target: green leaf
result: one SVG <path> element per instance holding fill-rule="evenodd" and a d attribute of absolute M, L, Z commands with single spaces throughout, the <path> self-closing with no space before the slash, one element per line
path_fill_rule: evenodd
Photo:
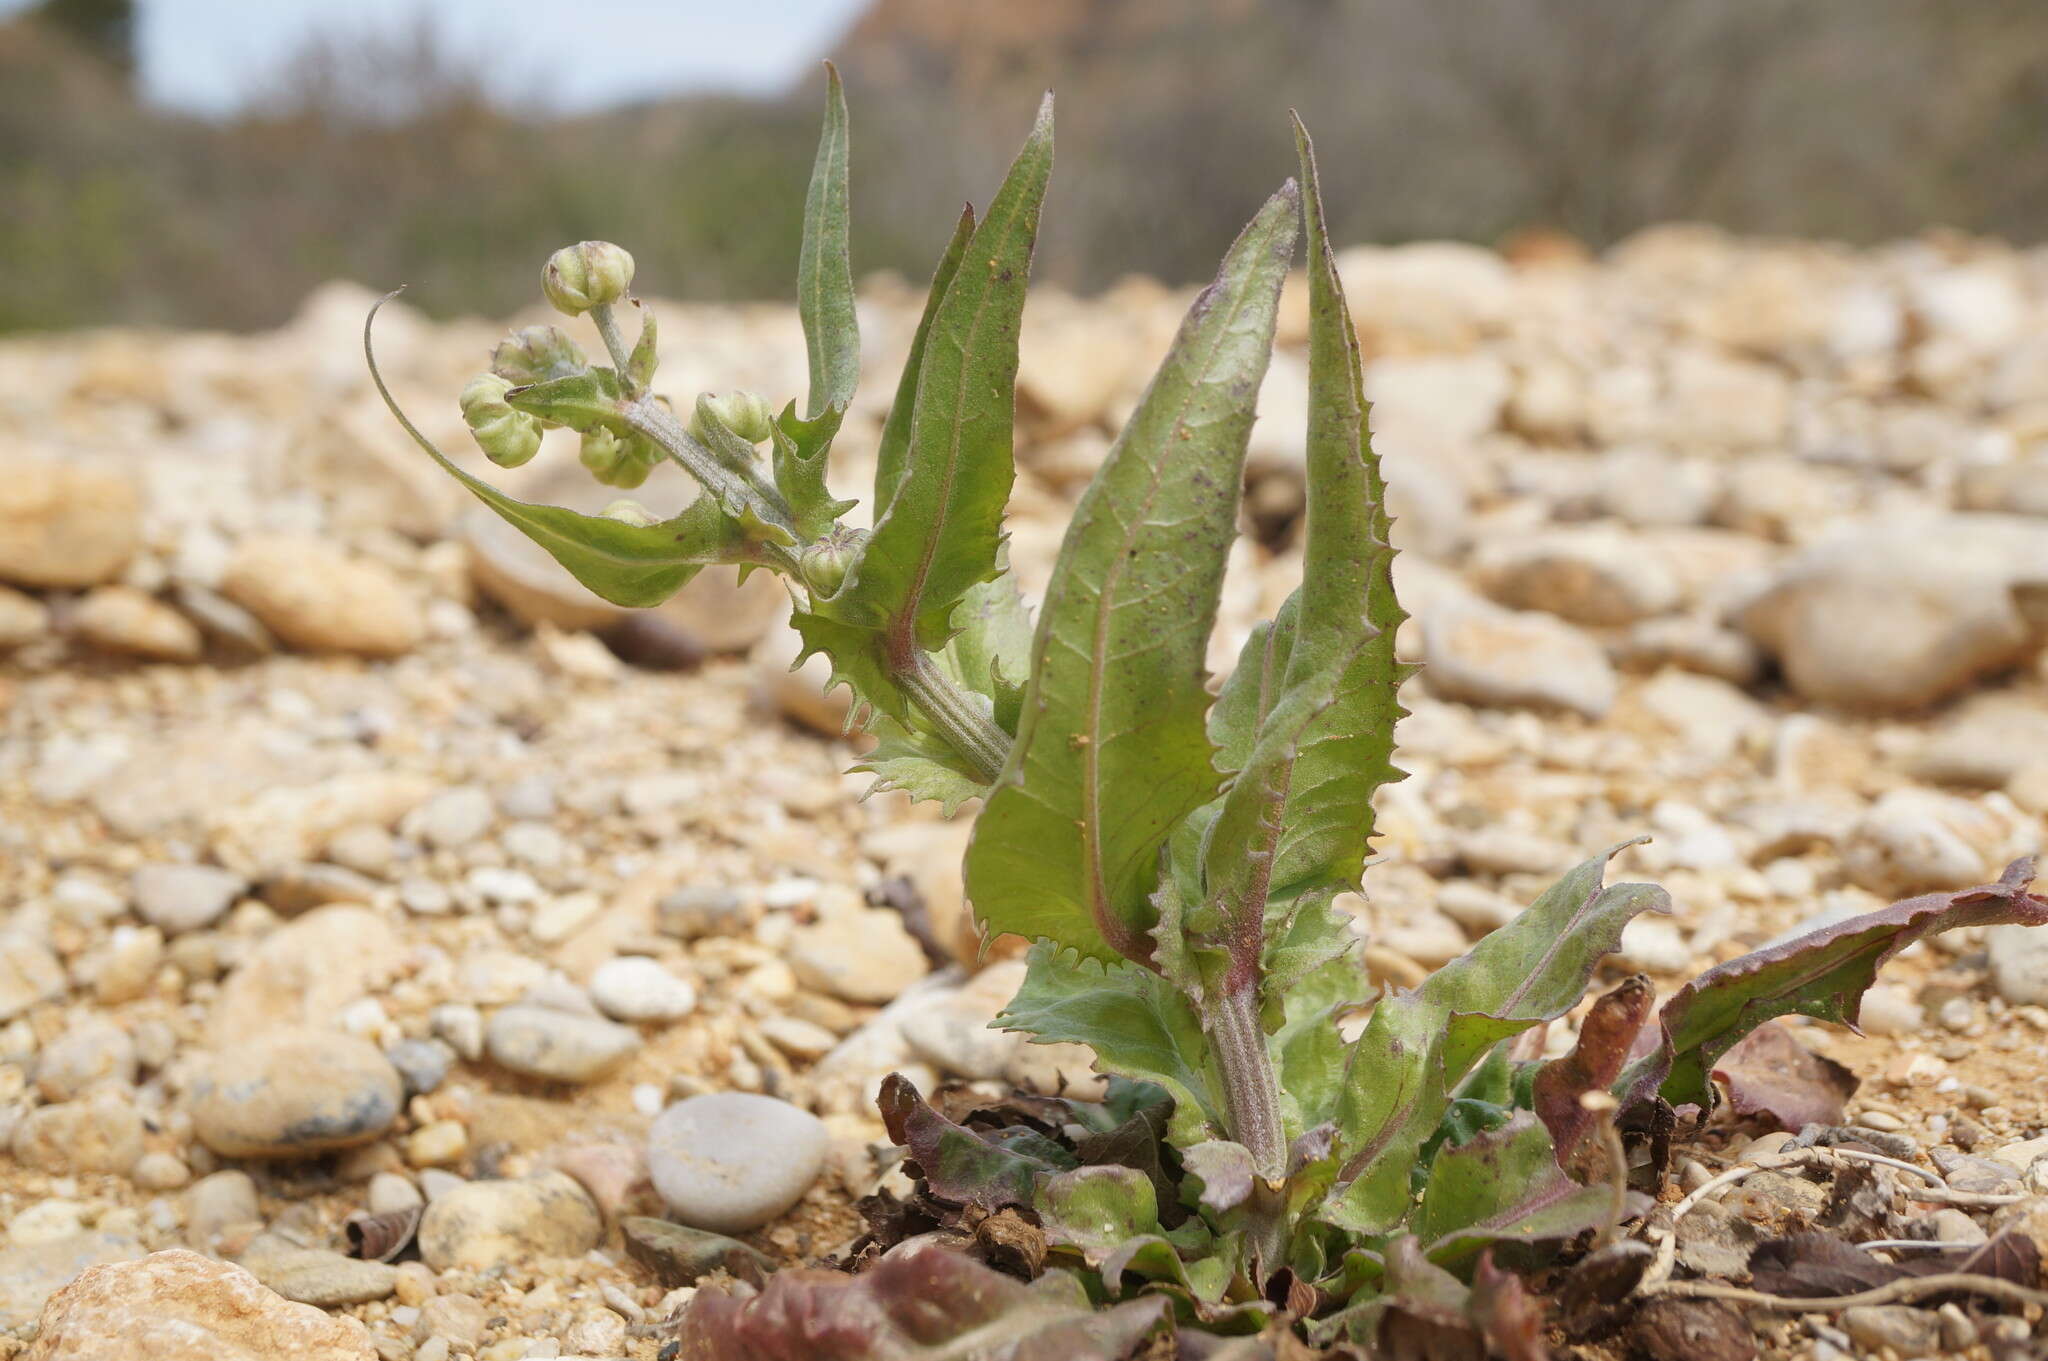
<path fill-rule="evenodd" d="M 807 346 L 810 378 L 808 414 L 813 420 L 836 408 L 842 413 L 855 392 L 859 374 L 860 349 L 850 257 L 848 116 L 842 84 L 835 66 L 827 62 L 828 96 L 826 115 L 807 196 L 798 271 L 799 311 Z"/>
<path fill-rule="evenodd" d="M 617 375 L 608 368 L 594 368 L 524 386 L 514 387 L 505 393 L 505 400 L 514 409 L 584 433 L 602 428 L 621 435 L 630 431 L 621 408 L 623 399 Z"/>
<path fill-rule="evenodd" d="M 1432 1361 L 1485 1357 L 1484 1343 L 1469 1323 L 1470 1291 L 1461 1281 L 1427 1259 L 1413 1235 L 1405 1235 L 1389 1244 L 1380 1267 L 1383 1277 L 1378 1292 L 1308 1326 L 1311 1340 L 1323 1345 L 1344 1337 L 1367 1348 L 1374 1357 L 1423 1358 Z"/>
<path fill-rule="evenodd" d="M 1709 1074 L 1719 1057 L 1764 1021 L 1791 1013 L 1854 1026 L 1863 995 L 1886 960 L 1923 936 L 1964 927 L 1999 924 L 2048 925 L 2048 900 L 2028 892 L 2035 870 L 2031 856 L 2009 866 L 1999 882 L 1950 893 L 1931 893 L 1833 924 L 1713 968 L 1680 989 L 1659 1012 L 1664 1041 L 1658 1052 L 1632 1065 L 1620 1083 L 1626 1091 L 1637 1091 L 1648 1076 L 1661 1076 L 1661 1095 L 1673 1105 L 1695 1103 L 1710 1111 L 1716 1099 Z"/>
<path fill-rule="evenodd" d="M 1042 1043 L 1075 1042 L 1094 1047 L 1102 1071 L 1159 1085 L 1174 1098 L 1171 1141 L 1181 1147 L 1222 1134 L 1214 1064 L 1198 1018 L 1186 1001 L 1155 974 L 1124 962 L 1108 966 L 1040 942 L 1029 951 L 1025 981 L 997 1021 L 1001 1028 L 1026 1032 Z"/>
<path fill-rule="evenodd" d="M 1484 1247 L 1502 1242 L 1537 1243 L 1569 1238 L 1605 1223 L 1615 1204 L 1610 1186 L 1581 1186 L 1561 1172 L 1548 1133 L 1533 1112 L 1520 1111 L 1503 1126 L 1438 1153 L 1410 1226 L 1424 1244 L 1427 1256 L 1438 1265 L 1453 1269 L 1473 1260 Z"/>
<path fill-rule="evenodd" d="M 1160 1227 L 1154 1187 L 1144 1172 L 1122 1165 L 1084 1166 L 1049 1176 L 1040 1188 L 1033 1206 L 1041 1217 L 1049 1246 L 1071 1248 L 1091 1266 L 1097 1266 L 1113 1250 L 1136 1237 L 1158 1234 Z"/>
<path fill-rule="evenodd" d="M 873 645 L 900 652 L 916 646 L 935 652 L 950 636 L 952 613 L 969 587 L 995 576 L 1002 518 L 1014 477 L 1012 452 L 1017 345 L 1032 252 L 1052 158 L 1052 108 L 1048 96 L 1036 126 L 969 242 L 935 315 L 922 353 L 906 470 L 887 505 L 880 508 L 869 545 L 830 612 L 878 631 Z"/>
<path fill-rule="evenodd" d="M 954 615 L 955 634 L 942 655 L 961 684 L 992 701 L 995 720 L 1006 732 L 1015 733 L 1030 667 L 1032 639 L 1031 623 L 1013 575 L 1008 571 L 1006 548 L 1002 556 L 1002 575 L 968 589 Z"/>
<path fill-rule="evenodd" d="M 542 547 L 590 591 L 609 602 L 627 608 L 652 607 L 668 599 L 707 564 L 760 562 L 759 549 L 709 496 L 701 496 L 674 519 L 645 526 L 514 499 L 461 468 L 438 449 L 403 413 L 385 385 L 370 348 L 370 326 L 377 312 L 374 308 L 365 326 L 365 352 L 376 389 L 401 427 L 437 464 L 498 515 Z"/>
<path fill-rule="evenodd" d="M 801 644 L 797 666 L 814 654 L 822 654 L 831 662 L 831 672 L 824 687 L 828 692 L 841 684 L 849 687 L 855 699 L 849 717 L 849 728 L 867 727 L 874 712 L 885 714 L 904 725 L 912 721 L 910 703 L 895 684 L 878 649 L 872 646 L 876 636 L 872 630 L 825 614 L 799 608 L 792 611 L 791 626 L 797 630 Z"/>
<path fill-rule="evenodd" d="M 1241 771 L 1249 759 L 1259 731 L 1278 698 L 1291 647 L 1298 599 L 1291 594 L 1274 620 L 1257 623 L 1241 649 L 1236 665 L 1221 687 L 1208 719 L 1208 734 L 1216 749 L 1215 765 L 1228 775 Z"/>
<path fill-rule="evenodd" d="M 1071 522 L 1041 610 L 1030 680 L 1010 761 L 977 825 L 967 860 L 968 895 L 992 930 L 1048 938 L 1097 960 L 1149 957 L 1159 851 L 1178 822 L 1211 798 L 1219 783 L 1205 730 L 1204 652 L 1216 612 L 1225 558 L 1236 528 L 1242 464 L 1258 386 L 1267 367 L 1279 294 L 1296 239 L 1296 197 L 1291 186 L 1270 200 L 1233 246 L 1216 281 L 1197 298 L 1156 377 L 1083 498 Z"/>
<path fill-rule="evenodd" d="M 1387 1233 L 1399 1225 L 1409 1209 L 1409 1175 L 1424 1142 L 1437 1128 L 1449 1099 L 1443 1055 L 1451 1019 L 1446 1011 L 1411 994 L 1382 998 L 1351 1050 L 1338 1110 L 1339 1140 L 1334 1153 L 1341 1161 L 1332 1195 L 1318 1217 L 1352 1233 Z"/>
<path fill-rule="evenodd" d="M 1226 948 L 1239 986 L 1252 986 L 1266 952 L 1269 910 L 1274 906 L 1282 845 L 1292 823 L 1294 783 L 1313 733 L 1339 705 L 1342 676 L 1363 644 L 1354 639 L 1352 652 L 1309 675 L 1298 675 L 1290 664 L 1289 683 L 1261 724 L 1254 748 L 1225 794 L 1204 848 L 1202 877 L 1206 899 L 1202 911 L 1188 913 L 1188 929 Z M 1335 889 L 1325 883 L 1303 886 L 1323 900 Z M 1297 658 L 1308 645 L 1306 638 L 1297 642 L 1292 655 Z"/>
<path fill-rule="evenodd" d="M 1283 1102 L 1283 1125 L 1290 1137 L 1332 1118 L 1345 1085 L 1345 1046 L 1336 1021 L 1338 1011 L 1369 1001 L 1372 989 L 1349 957 L 1339 957 L 1280 990 L 1283 1010 L 1282 1024 L 1269 1037 Z"/>
<path fill-rule="evenodd" d="M 680 1320 L 681 1361 L 992 1361 L 997 1360 L 1124 1361 L 1163 1345 L 1171 1353 L 1172 1321 L 1168 1300 L 1150 1295 L 1098 1310 L 1072 1274 L 1052 1270 L 1028 1286 L 936 1243 L 916 1239 L 892 1249 L 859 1275 L 803 1268 L 776 1272 L 758 1295 L 742 1296 L 714 1286 L 699 1289 Z"/>
<path fill-rule="evenodd" d="M 880 512 L 892 502 L 907 468 L 923 356 L 931 327 L 947 290 L 958 269 L 976 225 L 972 205 L 966 205 L 935 272 L 927 297 L 889 413 L 879 438 L 873 506 Z"/>
<path fill-rule="evenodd" d="M 1356 888 L 1368 854 L 1374 823 L 1372 800 L 1378 788 L 1405 777 L 1392 763 L 1396 722 L 1407 713 L 1398 703 L 1398 687 L 1414 670 L 1395 658 L 1396 631 L 1408 616 L 1395 597 L 1385 482 L 1371 441 L 1359 343 L 1329 241 L 1312 146 L 1298 117 L 1295 121 L 1307 239 L 1310 312 L 1306 535 L 1299 603 L 1282 686 L 1287 692 L 1306 687 L 1330 695 L 1299 736 L 1271 878 L 1272 896 L 1287 899 L 1318 889 Z"/>
<path fill-rule="evenodd" d="M 951 818 L 966 801 L 984 795 L 985 787 L 954 749 L 941 738 L 923 729 L 914 714 L 907 723 L 885 714 L 876 716 L 868 726 L 877 744 L 850 768 L 855 771 L 871 773 L 877 777 L 868 794 L 899 789 L 915 800 L 939 801 L 942 815 Z"/>
<path fill-rule="evenodd" d="M 1669 895 L 1653 884 L 1625 883 L 1601 887 L 1607 861 L 1635 841 L 1621 843 L 1573 868 L 1510 924 L 1488 934 L 1459 958 L 1441 968 L 1421 985 L 1416 995 L 1450 1012 L 1489 1017 L 1509 1025 L 1492 1038 L 1496 1039 L 1562 1015 L 1579 1002 L 1600 959 L 1618 947 L 1623 926 L 1642 911 L 1669 912 Z M 1485 1049 L 1469 1050 L 1483 1039 L 1484 1027 L 1474 1027 L 1467 1042 L 1457 1041 L 1445 1052 L 1449 1080 L 1454 1084 Z"/>
<path fill-rule="evenodd" d="M 824 535 L 857 501 L 833 498 L 826 486 L 825 475 L 830 447 L 842 423 L 843 411 L 833 407 L 813 420 L 798 418 L 792 401 L 771 426 L 772 457 L 775 485 L 790 508 L 794 526 L 801 537 L 814 540 Z"/>

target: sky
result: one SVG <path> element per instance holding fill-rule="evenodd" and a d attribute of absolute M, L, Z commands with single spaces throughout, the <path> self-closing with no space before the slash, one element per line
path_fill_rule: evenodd
<path fill-rule="evenodd" d="M 754 93 L 778 91 L 800 75 L 864 7 L 861 0 L 441 0 L 139 0 L 138 53 L 144 91 L 156 102 L 203 115 L 229 114 L 259 91 L 278 64 L 314 35 L 404 31 L 423 13 L 430 14 L 457 53 L 494 52 L 508 87 L 497 93 L 516 102 L 530 101 L 533 73 L 546 71 L 543 101 L 556 111 L 581 112 L 677 91 L 727 90 Z M 0 0 L 0 16 L 25 7 L 29 0 Z"/>

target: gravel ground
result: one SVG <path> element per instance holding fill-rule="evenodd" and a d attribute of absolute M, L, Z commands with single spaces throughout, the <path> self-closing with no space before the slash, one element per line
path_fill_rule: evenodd
<path fill-rule="evenodd" d="M 656 1357 L 678 1298 L 624 1219 L 655 1213 L 736 1235 L 778 1262 L 822 1258 L 850 1238 L 883 1141 L 869 1098 L 884 1072 L 1052 1087 L 1091 1081 L 1086 1052 L 1031 1048 L 977 1028 L 1016 983 L 1012 951 L 978 956 L 958 882 L 965 830 L 842 773 L 855 754 L 810 672 L 790 676 L 779 586 L 706 576 L 660 611 L 613 611 L 489 522 L 391 428 L 360 373 L 361 288 L 330 285 L 272 336 L 98 332 L 0 343 L 0 1335 L 0 1356 L 98 1357 L 90 1327 L 184 1317 L 152 1357 Z M 1398 512 L 1406 652 L 1426 663 L 1401 740 L 1409 780 L 1382 795 L 1383 861 L 1352 905 L 1375 974 L 1403 983 L 1453 956 L 1582 855 L 1647 831 L 1617 868 L 1667 884 L 1678 911 L 1631 926 L 1612 974 L 1643 969 L 1664 986 L 1792 928 L 1987 879 L 2040 844 L 2048 802 L 2048 256 L 1939 237 L 1864 252 L 1671 228 L 1644 234 L 1597 261 L 1429 245 L 1345 253 Z M 1865 1035 L 1801 1025 L 1794 1036 L 1862 1078 L 1845 1120 L 1910 1140 L 1913 1161 L 1956 1181 L 1986 1159 L 2020 1202 L 1958 1211 L 1947 1235 L 2014 1226 L 2048 1249 L 2048 1119 L 2037 1075 L 2048 1036 L 2048 939 L 1975 931 L 1909 949 L 1865 1007 Z M 1097 300 L 1042 295 L 1024 337 L 1014 555 L 1028 590 L 1041 587 L 1070 505 L 1133 401 L 1189 295 L 1136 280 Z M 1232 565 L 1215 665 L 1294 584 L 1306 312 L 1293 295 L 1254 443 L 1246 539 Z M 778 307 L 662 306 L 665 388 L 797 392 L 804 361 L 793 314 Z M 1758 1320 L 1771 1356 L 1922 1355 L 2017 1343 L 2025 1324 L 1923 1308 L 1878 1318 Z M 402 399 L 446 448 L 468 450 L 453 399 L 501 328 L 388 311 L 380 353 Z M 920 298 L 880 278 L 863 289 L 869 372 L 834 481 L 855 496 Z M 553 439 L 532 466 L 492 478 L 523 495 L 608 501 Z M 1822 1186 L 1786 1174 L 1726 1212 L 1782 1228 Z M 1758 1127 L 1719 1129 L 1679 1165 L 1681 1190 L 1744 1149 Z M 352 1259 L 350 1243 L 426 1208 L 398 1264 Z M 640 497 L 668 510 L 687 490 L 655 482 Z M 1900 1224 L 1932 1212 L 1893 1187 Z"/>

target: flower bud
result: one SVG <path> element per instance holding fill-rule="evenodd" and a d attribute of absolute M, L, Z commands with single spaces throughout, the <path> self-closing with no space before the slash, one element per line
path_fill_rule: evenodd
<path fill-rule="evenodd" d="M 644 505 L 631 498 L 619 498 L 609 503 L 600 513 L 602 517 L 637 527 L 648 527 L 660 523 L 658 517 Z"/>
<path fill-rule="evenodd" d="M 835 526 L 826 536 L 807 546 L 799 556 L 799 569 L 807 586 L 816 597 L 829 598 L 839 591 L 849 570 L 858 558 L 867 536 L 867 532 Z"/>
<path fill-rule="evenodd" d="M 647 479 L 652 467 L 652 458 L 645 455 L 644 444 L 637 436 L 620 437 L 600 427 L 583 434 L 579 456 L 582 463 L 601 484 L 629 490 L 638 487 Z"/>
<path fill-rule="evenodd" d="M 766 400 L 752 393 L 736 391 L 724 396 L 707 395 L 704 401 L 712 416 L 728 430 L 748 443 L 757 445 L 770 438 L 772 430 L 773 410 Z M 701 412 L 693 411 L 689 424 L 689 432 L 701 442 L 708 438 L 701 425 Z"/>
<path fill-rule="evenodd" d="M 503 400 L 513 384 L 495 374 L 484 374 L 473 379 L 461 393 L 460 406 L 465 420 L 477 444 L 494 464 L 508 468 L 521 466 L 532 459 L 539 449 L 542 435 L 541 423 L 537 418 L 514 410 Z"/>
<path fill-rule="evenodd" d="M 587 368 L 586 358 L 574 341 L 558 328 L 549 324 L 522 328 L 499 343 L 492 354 L 492 372 L 512 386 L 525 386 L 578 373 Z"/>
<path fill-rule="evenodd" d="M 568 316 L 580 315 L 594 307 L 615 304 L 627 296 L 634 274 L 634 260 L 623 248 L 607 242 L 587 241 L 558 250 L 549 259 L 543 269 L 543 291 L 549 303 Z"/>

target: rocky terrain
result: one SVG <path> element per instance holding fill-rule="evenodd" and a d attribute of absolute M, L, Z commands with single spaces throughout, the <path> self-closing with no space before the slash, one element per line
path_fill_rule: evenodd
<path fill-rule="evenodd" d="M 960 899 L 965 827 L 863 788 L 835 704 L 790 663 L 779 585 L 706 576 L 659 611 L 608 608 L 479 511 L 392 427 L 365 381 L 358 336 L 369 293 L 334 284 L 273 335 L 90 333 L 0 342 L 0 1357 L 654 1359 L 675 1337 L 664 1325 L 703 1270 L 826 1258 L 859 1231 L 853 1201 L 887 1171 L 871 1093 L 886 1071 L 1051 1088 L 1089 1083 L 1088 1057 L 981 1029 L 1017 980 L 1002 944 L 983 963 Z M 1632 924 L 1613 973 L 1643 969 L 1663 984 L 1799 926 L 1986 879 L 2042 842 L 2048 771 L 2048 255 L 1941 237 L 1859 252 L 1667 227 L 1594 260 L 1539 242 L 1510 259 L 1458 245 L 1353 250 L 1343 257 L 1397 508 L 1414 682 L 1369 897 L 1351 902 L 1373 972 L 1399 984 L 1454 956 L 1584 854 L 1647 832 L 1618 868 L 1668 885 L 1678 911 Z M 1865 1036 L 1809 1025 L 1792 1033 L 1861 1077 L 1841 1121 L 1888 1136 L 1931 1176 L 1990 1200 L 1872 1232 L 1967 1244 L 2008 1226 L 2048 1249 L 2047 935 L 1997 928 L 1911 949 L 1864 1006 Z M 1024 333 L 1013 553 L 1029 591 L 1042 586 L 1071 505 L 1169 337 L 1187 297 L 1137 280 L 1093 300 L 1041 295 Z M 1252 452 L 1247 539 L 1232 567 L 1215 667 L 1294 584 L 1307 316 L 1293 289 Z M 787 308 L 662 307 L 667 387 L 798 392 L 803 348 Z M 1919 1355 L 2025 1345 L 2023 1317 L 1977 1318 L 1954 1305 L 1756 1319 L 1772 1356 Z M 387 310 L 379 353 L 403 401 L 447 449 L 471 457 L 453 398 L 502 328 Z M 897 280 L 864 288 L 869 380 L 837 453 L 840 494 L 865 494 L 869 451 L 921 298 Z M 1820 1182 L 1756 1176 L 1680 1236 L 1691 1268 L 1816 1210 Z M 607 501 L 555 438 L 531 466 L 491 477 L 531 498 Z M 1761 1133 L 1753 1122 L 1686 1153 L 1679 1181 L 1694 1188 Z M 678 476 L 639 495 L 664 512 L 687 496 Z M 743 1238 L 751 1251 L 664 1229 L 666 1220 Z"/>

